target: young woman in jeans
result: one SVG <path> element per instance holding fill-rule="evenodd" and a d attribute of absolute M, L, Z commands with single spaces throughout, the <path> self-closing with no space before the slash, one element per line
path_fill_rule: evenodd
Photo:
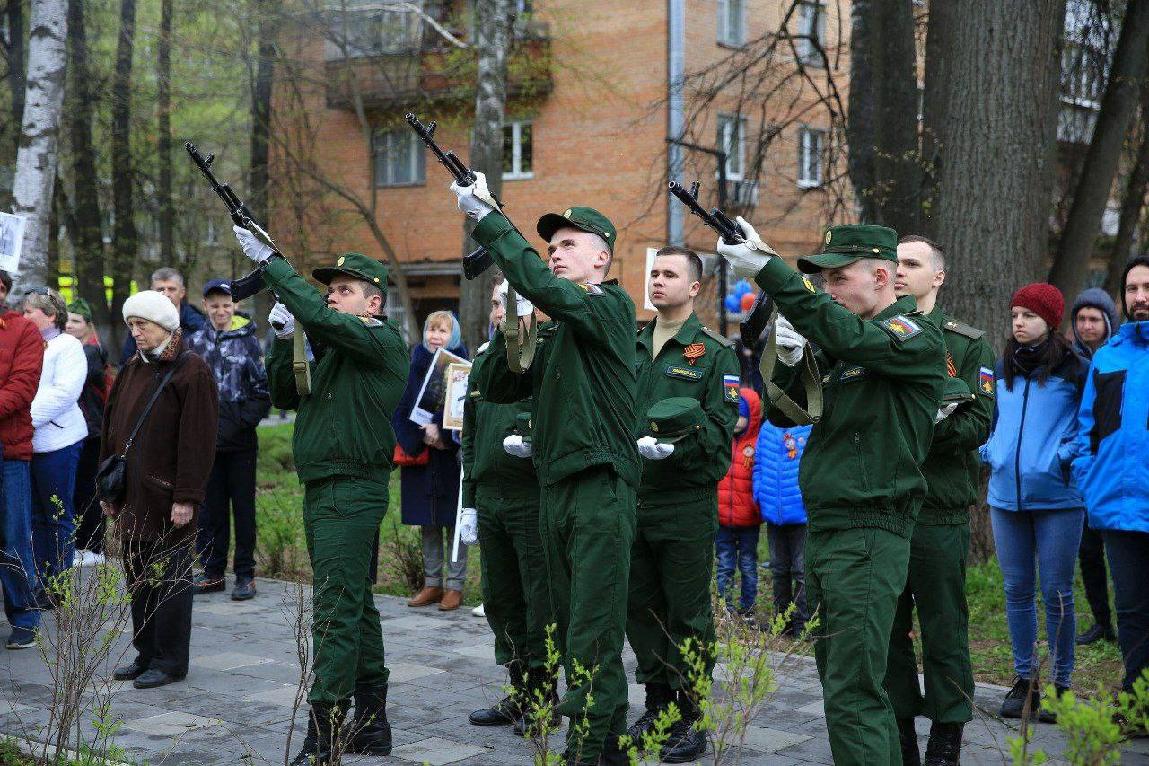
<path fill-rule="evenodd" d="M 1064 296 L 1054 286 L 1038 282 L 1019 289 L 1011 300 L 1012 333 L 996 372 L 996 409 L 993 429 L 981 455 L 990 468 L 988 499 L 996 548 L 1004 579 L 1006 611 L 1016 675 L 1015 684 L 1002 703 L 1002 717 L 1021 718 L 1028 698 L 1030 711 L 1036 715 L 1040 708 L 1037 652 L 1036 567 L 1044 603 L 1051 675 L 1059 694 L 1068 689 L 1073 668 L 1075 631 L 1073 579 L 1084 514 L 1082 497 L 1069 479 L 1078 409 L 1087 366 L 1057 331 L 1064 311 Z"/>

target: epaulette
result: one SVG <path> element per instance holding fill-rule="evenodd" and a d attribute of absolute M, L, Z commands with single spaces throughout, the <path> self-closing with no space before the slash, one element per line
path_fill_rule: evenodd
<path fill-rule="evenodd" d="M 722 345 L 728 348 L 734 348 L 736 342 L 705 326 L 701 327 L 702 332 Z"/>
<path fill-rule="evenodd" d="M 979 329 L 954 319 L 949 319 L 943 323 L 943 329 L 959 334 L 972 340 L 976 340 L 985 336 L 985 331 Z"/>

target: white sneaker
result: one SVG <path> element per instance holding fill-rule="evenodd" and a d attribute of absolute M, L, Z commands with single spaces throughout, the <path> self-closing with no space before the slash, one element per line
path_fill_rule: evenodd
<path fill-rule="evenodd" d="M 104 554 L 90 551 L 84 551 L 82 567 L 91 567 L 101 565 L 106 562 L 106 558 Z"/>
<path fill-rule="evenodd" d="M 472 614 L 477 617 L 485 617 L 484 605 L 481 604 L 471 610 Z"/>

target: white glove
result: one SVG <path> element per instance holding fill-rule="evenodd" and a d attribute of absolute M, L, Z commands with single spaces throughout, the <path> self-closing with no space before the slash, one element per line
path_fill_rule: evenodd
<path fill-rule="evenodd" d="M 504 450 L 510 455 L 521 458 L 530 458 L 532 455 L 532 447 L 530 442 L 524 442 L 522 435 L 512 435 L 505 438 L 503 442 Z"/>
<path fill-rule="evenodd" d="M 534 310 L 533 304 L 525 297 L 516 291 L 516 315 L 519 317 L 526 317 L 531 315 Z M 508 293 L 509 284 L 505 279 L 497 288 L 505 306 Z"/>
<path fill-rule="evenodd" d="M 462 508 L 459 530 L 460 542 L 466 545 L 473 545 L 478 542 L 477 531 L 477 511 L 473 508 Z"/>
<path fill-rule="evenodd" d="M 233 231 L 245 256 L 256 263 L 264 263 L 275 251 L 250 231 L 237 225 L 233 225 Z"/>
<path fill-rule="evenodd" d="M 458 208 L 465 214 L 477 222 L 498 207 L 488 189 L 484 173 L 475 172 L 476 179 L 474 183 L 464 187 L 459 186 L 457 182 L 453 182 L 450 188 L 458 198 Z"/>
<path fill-rule="evenodd" d="M 942 405 L 938 410 L 935 416 L 934 423 L 936 424 L 942 421 L 952 414 L 959 406 L 961 402 L 950 402 Z"/>
<path fill-rule="evenodd" d="M 276 338 L 285 339 L 289 338 L 293 335 L 295 327 L 295 319 L 293 315 L 284 304 L 277 302 L 273 306 L 268 316 L 269 322 L 275 330 Z"/>
<path fill-rule="evenodd" d="M 637 448 L 641 456 L 650 460 L 661 460 L 670 456 L 675 451 L 675 445 L 658 443 L 654 437 L 650 436 L 645 436 L 636 441 Z"/>
<path fill-rule="evenodd" d="M 778 254 L 772 248 L 763 242 L 754 228 L 739 215 L 736 219 L 745 240 L 741 243 L 732 245 L 727 244 L 720 238 L 716 247 L 717 252 L 724 257 L 738 278 L 753 279 L 770 258 Z"/>
<path fill-rule="evenodd" d="M 803 356 L 806 340 L 785 317 L 779 314 L 777 319 L 775 328 L 778 360 L 787 366 L 793 367 L 799 363 Z"/>

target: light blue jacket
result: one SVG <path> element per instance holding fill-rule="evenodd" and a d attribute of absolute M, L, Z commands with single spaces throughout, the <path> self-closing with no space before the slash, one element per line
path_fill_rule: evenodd
<path fill-rule="evenodd" d="M 807 524 L 807 517 L 798 481 L 799 464 L 813 426 L 802 426 L 782 428 L 763 420 L 756 448 L 756 460 L 753 471 L 753 490 L 763 521 L 773 525 Z"/>
<path fill-rule="evenodd" d="M 1149 322 L 1127 322 L 1093 357 L 1080 408 L 1076 455 L 1073 465 L 1074 477 L 1084 496 L 1090 524 L 1093 529 L 1149 532 L 1149 376 Z"/>
<path fill-rule="evenodd" d="M 1044 384 L 1019 374 L 1015 377 L 1012 392 L 1006 385 L 1003 363 L 999 361 L 996 378 L 996 404 L 992 429 L 988 442 L 980 450 L 981 457 L 990 467 L 987 503 L 992 507 L 1010 511 L 1032 511 L 1082 508 L 1083 500 L 1070 477 L 1070 465 L 1076 450 L 1077 420 L 1085 363 L 1075 353 L 1069 353 Z"/>

